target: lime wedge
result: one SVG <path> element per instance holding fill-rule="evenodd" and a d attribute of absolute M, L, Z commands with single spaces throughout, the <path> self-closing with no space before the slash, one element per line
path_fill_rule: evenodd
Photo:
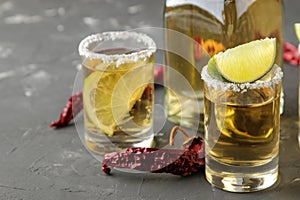
<path fill-rule="evenodd" d="M 89 119 L 102 131 L 109 136 L 112 136 L 118 125 L 122 122 L 124 118 L 129 117 L 129 113 L 135 104 L 141 97 L 145 89 L 151 80 L 153 69 L 151 66 L 145 65 L 141 67 L 129 68 L 122 69 L 120 66 L 117 70 L 107 72 L 95 71 L 90 74 L 84 81 L 83 92 L 84 109 Z"/>
<path fill-rule="evenodd" d="M 222 82 L 226 82 L 226 81 L 218 71 L 214 57 L 211 57 L 208 63 L 208 66 L 207 71 L 209 75 L 215 79 L 222 81 Z"/>
<path fill-rule="evenodd" d="M 295 23 L 294 26 L 295 32 L 299 42 L 300 42 L 300 23 Z"/>
<path fill-rule="evenodd" d="M 221 52 L 215 55 L 214 58 L 218 72 L 227 80 L 231 82 L 237 83 L 252 82 L 259 79 L 263 76 L 271 69 L 274 64 L 276 53 L 276 38 L 264 38 L 266 39 L 252 41 L 227 50 L 225 52 Z"/>

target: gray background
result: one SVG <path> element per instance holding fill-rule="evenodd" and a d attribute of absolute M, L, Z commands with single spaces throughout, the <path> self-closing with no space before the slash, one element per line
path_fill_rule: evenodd
<path fill-rule="evenodd" d="M 0 0 L 0 150 L 0 199 L 8 200 L 51 199 L 100 199 L 115 200 L 124 199 L 128 200 L 143 199 L 233 199 L 300 199 L 300 152 L 297 144 L 298 124 L 298 99 L 297 95 L 298 81 L 298 68 L 284 62 L 285 112 L 281 119 L 280 164 L 280 180 L 271 190 L 247 194 L 237 194 L 225 192 L 211 187 L 205 180 L 203 171 L 195 175 L 186 178 L 163 174 L 131 174 L 115 171 L 111 177 L 101 173 L 101 164 L 89 154 L 81 142 L 74 125 L 58 130 L 54 130 L 48 127 L 49 123 L 57 118 L 67 99 L 71 95 L 74 81 L 80 61 L 77 51 L 77 47 L 80 40 L 91 33 L 112 30 L 128 29 L 151 26 L 162 27 L 162 19 L 163 1 L 159 0 L 21 0 Z M 285 40 L 297 45 L 292 23 L 300 22 L 300 2 L 295 0 L 285 0 Z"/>

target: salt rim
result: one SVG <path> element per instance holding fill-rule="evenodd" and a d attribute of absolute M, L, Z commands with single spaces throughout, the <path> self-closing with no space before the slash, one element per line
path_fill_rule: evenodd
<path fill-rule="evenodd" d="M 156 50 L 156 45 L 152 38 L 151 38 L 145 34 L 135 32 L 123 31 L 113 31 L 111 32 L 105 32 L 97 34 L 93 34 L 87 37 L 81 41 L 78 48 L 79 54 L 81 56 L 87 57 L 91 59 L 101 59 L 104 63 L 115 62 L 117 67 L 122 64 L 128 62 L 135 62 L 139 59 L 143 59 L 145 60 L 153 54 Z M 147 49 L 146 49 L 136 52 L 128 54 L 109 55 L 98 53 L 93 52 L 90 50 L 88 48 L 91 43 L 98 42 L 109 41 L 109 40 L 113 41 L 117 39 L 125 40 L 129 38 L 135 38 L 138 43 L 142 43 L 147 46 Z"/>
<path fill-rule="evenodd" d="M 272 77 L 266 81 L 262 80 L 264 78 L 263 77 L 260 79 L 252 83 L 248 82 L 244 83 L 235 83 L 223 82 L 210 76 L 207 71 L 208 66 L 206 65 L 203 69 L 201 73 L 202 78 L 206 83 L 209 87 L 213 87 L 215 90 L 230 91 L 237 92 L 241 92 L 241 93 L 245 92 L 249 89 L 257 89 L 267 87 L 269 87 L 280 82 L 283 76 L 283 73 L 281 69 L 282 68 L 275 64 L 271 70 L 268 74 L 271 72 L 272 73 Z"/>

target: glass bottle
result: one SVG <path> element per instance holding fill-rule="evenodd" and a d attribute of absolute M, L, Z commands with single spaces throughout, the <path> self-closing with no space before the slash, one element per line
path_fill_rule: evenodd
<path fill-rule="evenodd" d="M 276 62 L 280 67 L 282 64 L 282 46 L 283 42 L 282 27 L 282 0 L 166 0 L 164 11 L 165 42 L 166 48 L 165 59 L 164 84 L 167 86 L 165 92 L 165 106 L 169 121 L 188 127 L 192 128 L 196 127 L 199 131 L 203 131 L 203 82 L 200 75 L 202 67 L 206 65 L 209 58 L 218 52 L 253 40 L 268 37 L 277 37 L 277 51 Z M 194 93 L 193 95 L 182 85 L 182 81 L 177 80 L 178 74 L 188 81 Z"/>

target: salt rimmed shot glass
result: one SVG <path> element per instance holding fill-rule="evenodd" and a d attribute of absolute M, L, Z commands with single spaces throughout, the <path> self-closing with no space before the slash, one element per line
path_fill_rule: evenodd
<path fill-rule="evenodd" d="M 156 50 L 156 46 L 153 40 L 148 36 L 141 33 L 125 31 L 117 31 L 115 32 L 107 32 L 91 35 L 82 40 L 79 46 L 79 53 L 82 59 L 83 87 L 84 118 L 85 132 L 85 142 L 88 149 L 97 154 L 101 155 L 108 152 L 117 151 L 131 147 L 151 147 L 153 140 L 153 119 L 152 115 L 154 99 L 154 87 L 153 74 L 154 54 Z"/>
<path fill-rule="evenodd" d="M 280 103 L 281 85 L 283 74 L 281 68 L 275 64 L 269 73 L 262 78 L 252 83 L 248 83 L 238 84 L 220 81 L 213 78 L 207 73 L 207 65 L 202 72 L 202 77 L 204 81 L 204 91 L 205 137 L 206 164 L 205 169 L 206 178 L 212 185 L 227 191 L 236 192 L 250 192 L 265 189 L 273 185 L 278 180 L 278 161 L 279 145 L 280 123 Z"/>

